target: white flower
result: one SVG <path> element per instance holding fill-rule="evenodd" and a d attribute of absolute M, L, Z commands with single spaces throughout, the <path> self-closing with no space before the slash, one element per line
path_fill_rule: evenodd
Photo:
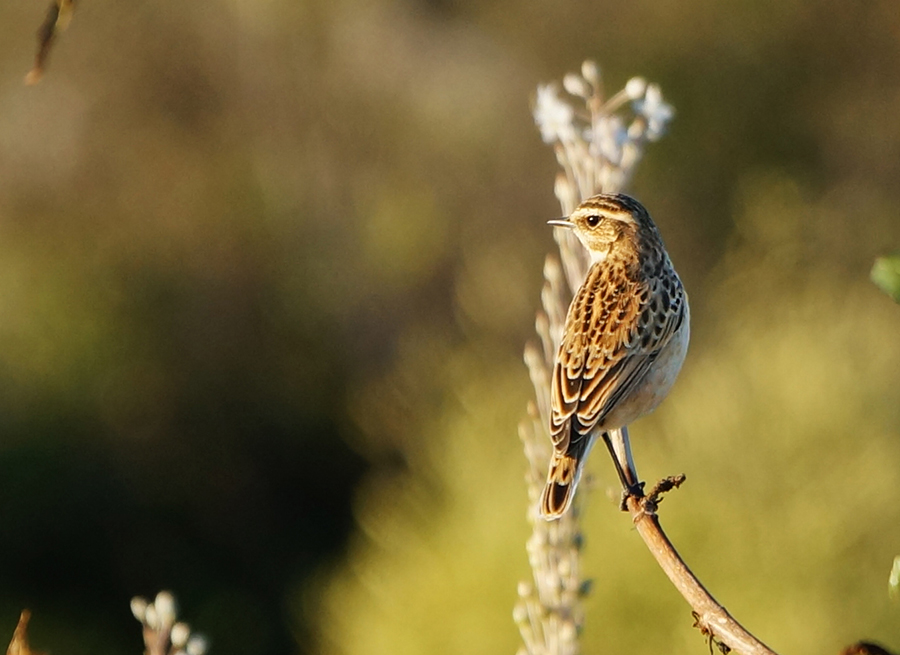
<path fill-rule="evenodd" d="M 147 605 L 144 615 L 144 621 L 145 625 L 154 630 L 156 630 L 160 627 L 158 614 L 156 609 L 154 605 Z"/>
<path fill-rule="evenodd" d="M 588 83 L 595 86 L 599 85 L 601 72 L 598 65 L 593 60 L 585 60 L 582 65 L 581 70 L 582 75 Z"/>
<path fill-rule="evenodd" d="M 667 122 L 674 116 L 674 110 L 671 105 L 663 101 L 660 86 L 650 83 L 647 87 L 643 100 L 635 100 L 634 109 L 636 113 L 643 116 L 647 122 L 647 138 L 652 141 L 656 140 L 664 134 Z"/>
<path fill-rule="evenodd" d="M 140 597 L 133 597 L 130 604 L 132 613 L 136 619 L 142 623 L 144 623 L 148 604 L 144 598 Z"/>
<path fill-rule="evenodd" d="M 177 611 L 174 597 L 170 592 L 162 591 L 157 594 L 154 604 L 157 617 L 159 621 L 159 625 L 164 628 L 168 628 L 174 624 Z"/>
<path fill-rule="evenodd" d="M 623 144 L 628 137 L 622 121 L 618 115 L 609 115 L 601 118 L 596 124 L 595 131 L 591 136 L 591 155 L 599 157 L 614 165 L 618 165 L 621 159 Z"/>
<path fill-rule="evenodd" d="M 205 655 L 208 649 L 208 643 L 205 637 L 201 635 L 193 635 L 188 641 L 185 649 L 188 655 Z"/>
<path fill-rule="evenodd" d="M 561 172 L 557 174 L 554 184 L 554 195 L 560 202 L 563 207 L 571 205 L 573 208 L 578 202 L 575 189 L 572 183 L 568 178 L 566 174 Z M 541 549 L 542 544 L 529 540 L 526 545 L 529 551 Z"/>
<path fill-rule="evenodd" d="M 569 73 L 563 77 L 563 88 L 571 95 L 586 99 L 592 95 L 592 91 L 586 81 L 580 76 L 573 73 Z"/>
<path fill-rule="evenodd" d="M 184 646 L 187 642 L 190 635 L 190 628 L 186 623 L 178 622 L 173 625 L 170 632 L 170 640 L 173 646 L 180 647 Z"/>
<path fill-rule="evenodd" d="M 644 78 L 638 77 L 633 77 L 626 83 L 625 90 L 627 96 L 632 100 L 638 100 L 643 96 L 647 88 L 647 84 Z"/>
<path fill-rule="evenodd" d="M 538 85 L 537 96 L 534 111 L 535 121 L 540 130 L 542 140 L 546 143 L 552 143 L 556 141 L 565 142 L 572 142 L 575 138 L 575 130 L 573 126 L 574 110 L 570 105 L 559 98 L 556 87 L 552 85 Z"/>
<path fill-rule="evenodd" d="M 513 613 L 513 621 L 517 624 L 524 623 L 528 616 L 527 608 L 522 603 L 518 603 L 514 606 Z"/>
<path fill-rule="evenodd" d="M 570 619 L 563 621 L 559 628 L 559 636 L 561 640 L 570 641 L 574 641 L 577 634 L 577 628 L 574 622 Z"/>

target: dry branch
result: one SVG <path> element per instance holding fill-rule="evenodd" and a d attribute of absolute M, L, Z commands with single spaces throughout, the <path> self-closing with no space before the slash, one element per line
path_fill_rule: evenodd
<path fill-rule="evenodd" d="M 636 529 L 650 551 L 672 583 L 692 608 L 696 626 L 714 642 L 725 646 L 728 650 L 747 655 L 775 655 L 775 653 L 745 629 L 715 600 L 682 559 L 662 529 L 656 511 L 663 492 L 680 485 L 684 478 L 668 478 L 662 481 L 645 497 L 629 496 L 626 501 Z"/>

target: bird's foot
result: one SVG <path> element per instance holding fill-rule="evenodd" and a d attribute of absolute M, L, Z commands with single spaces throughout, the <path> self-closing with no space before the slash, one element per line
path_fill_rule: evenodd
<path fill-rule="evenodd" d="M 638 482 L 627 486 L 623 489 L 620 504 L 620 511 L 628 511 L 628 502 L 629 498 L 634 498 L 639 501 L 644 498 L 644 490 L 645 482 Z"/>
<path fill-rule="evenodd" d="M 635 522 L 646 515 L 655 516 L 659 505 L 663 498 L 663 494 L 677 488 L 685 481 L 686 477 L 684 474 L 674 476 L 670 476 L 661 480 L 654 485 L 646 496 L 643 495 L 643 483 L 641 483 L 641 493 L 637 498 L 639 510 L 634 517 Z M 627 500 L 629 496 L 627 491 L 623 496 L 623 505 L 627 510 Z"/>

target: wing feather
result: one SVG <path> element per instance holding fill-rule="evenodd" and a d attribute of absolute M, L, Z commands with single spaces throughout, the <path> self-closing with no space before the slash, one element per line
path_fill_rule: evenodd
<path fill-rule="evenodd" d="M 551 435 L 556 451 L 566 453 L 581 450 L 586 438 L 622 400 L 641 384 L 659 353 L 674 335 L 684 319 L 686 306 L 683 288 L 677 277 L 643 276 L 643 281 L 630 279 L 622 268 L 595 263 L 569 307 L 564 335 L 558 354 L 551 386 Z"/>

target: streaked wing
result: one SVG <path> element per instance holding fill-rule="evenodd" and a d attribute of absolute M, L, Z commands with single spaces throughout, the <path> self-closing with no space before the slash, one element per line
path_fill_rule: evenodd
<path fill-rule="evenodd" d="M 683 288 L 676 276 L 651 276 L 642 282 L 629 279 L 622 268 L 612 268 L 594 264 L 570 307 L 552 381 L 551 398 L 551 437 L 557 452 L 570 452 L 625 398 L 641 383 L 655 359 L 684 320 L 686 306 Z"/>

